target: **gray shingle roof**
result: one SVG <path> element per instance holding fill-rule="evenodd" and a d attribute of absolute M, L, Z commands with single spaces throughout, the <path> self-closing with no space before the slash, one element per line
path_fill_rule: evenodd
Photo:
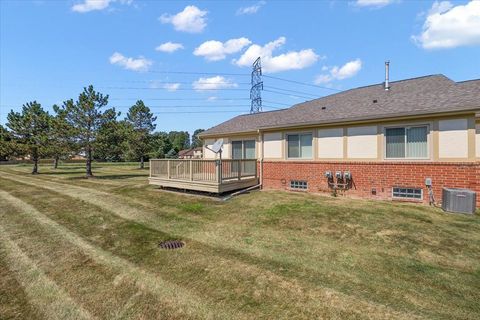
<path fill-rule="evenodd" d="M 378 84 L 352 89 L 295 105 L 287 109 L 253 114 L 240 115 L 209 129 L 202 133 L 202 136 L 255 131 L 259 129 L 294 126 L 308 124 L 323 124 L 350 121 L 376 119 L 425 114 L 431 114 L 455 111 L 480 110 L 480 79 L 460 82 L 455 82 L 443 75 L 431 75 L 423 77 L 391 82 L 389 91 L 384 90 L 383 84 Z"/>

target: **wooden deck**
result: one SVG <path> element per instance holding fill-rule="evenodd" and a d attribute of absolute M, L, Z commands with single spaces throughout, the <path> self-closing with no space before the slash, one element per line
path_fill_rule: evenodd
<path fill-rule="evenodd" d="M 221 160 L 187 159 L 154 159 L 150 161 L 150 175 L 149 180 L 150 184 L 158 185 L 164 187 L 208 192 L 220 194 L 226 192 L 245 188 L 257 185 L 259 182 L 257 170 L 257 161 L 254 159 L 230 160 L 231 159 Z"/>

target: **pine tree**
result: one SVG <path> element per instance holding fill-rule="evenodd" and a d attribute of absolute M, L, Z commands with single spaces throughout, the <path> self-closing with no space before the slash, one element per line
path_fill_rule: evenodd
<path fill-rule="evenodd" d="M 91 84 L 88 88 L 84 88 L 84 90 L 79 96 L 76 102 L 72 100 L 65 101 L 61 109 L 65 116 L 65 119 L 72 129 L 72 136 L 78 147 L 86 154 L 86 178 L 93 177 L 92 164 L 93 154 L 98 133 L 100 128 L 106 123 L 114 120 L 118 116 L 114 108 L 103 110 L 108 104 L 108 96 L 95 91 Z"/>
<path fill-rule="evenodd" d="M 0 161 L 7 161 L 13 154 L 13 139 L 9 131 L 1 125 L 0 126 Z"/>
<path fill-rule="evenodd" d="M 73 152 L 75 148 L 72 135 L 73 129 L 70 125 L 66 120 L 66 116 L 64 111 L 58 105 L 54 105 L 53 108 L 56 113 L 56 115 L 52 117 L 51 132 L 49 142 L 49 154 L 53 157 L 54 161 L 53 165 L 54 169 L 57 169 L 60 158 L 67 157 Z"/>
<path fill-rule="evenodd" d="M 43 110 L 40 104 L 35 101 L 23 105 L 22 112 L 15 112 L 12 110 L 7 117 L 7 127 L 10 128 L 12 136 L 17 140 L 17 150 L 18 154 L 28 155 L 33 162 L 32 174 L 38 174 L 38 162 L 41 156 L 45 155 L 47 153 L 47 149 L 51 125 L 51 116 Z"/>
<path fill-rule="evenodd" d="M 150 133 L 155 130 L 156 127 L 155 122 L 157 118 L 153 116 L 148 107 L 144 104 L 142 100 L 138 100 L 128 111 L 126 121 L 131 124 L 132 131 L 128 138 L 128 142 L 130 153 L 134 155 L 135 158 L 140 159 L 140 168 L 144 169 L 144 158 L 148 153 L 150 145 Z"/>

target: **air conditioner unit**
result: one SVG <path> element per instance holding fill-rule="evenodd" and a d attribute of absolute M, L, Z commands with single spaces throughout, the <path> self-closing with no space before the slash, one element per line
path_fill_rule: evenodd
<path fill-rule="evenodd" d="M 464 213 L 470 214 L 474 214 L 476 209 L 476 194 L 473 190 L 454 188 L 443 188 L 442 195 L 442 209 L 449 212 Z"/>

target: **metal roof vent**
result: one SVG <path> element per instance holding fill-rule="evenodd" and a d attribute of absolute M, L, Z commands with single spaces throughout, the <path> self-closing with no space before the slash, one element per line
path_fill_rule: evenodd
<path fill-rule="evenodd" d="M 378 101 L 379 100 L 375 99 L 374 98 L 373 103 L 377 103 Z"/>
<path fill-rule="evenodd" d="M 320 108 L 323 110 L 326 110 L 326 107 L 324 106 Z"/>
<path fill-rule="evenodd" d="M 390 88 L 389 83 L 389 61 L 385 61 L 385 77 L 384 88 L 387 92 Z"/>

